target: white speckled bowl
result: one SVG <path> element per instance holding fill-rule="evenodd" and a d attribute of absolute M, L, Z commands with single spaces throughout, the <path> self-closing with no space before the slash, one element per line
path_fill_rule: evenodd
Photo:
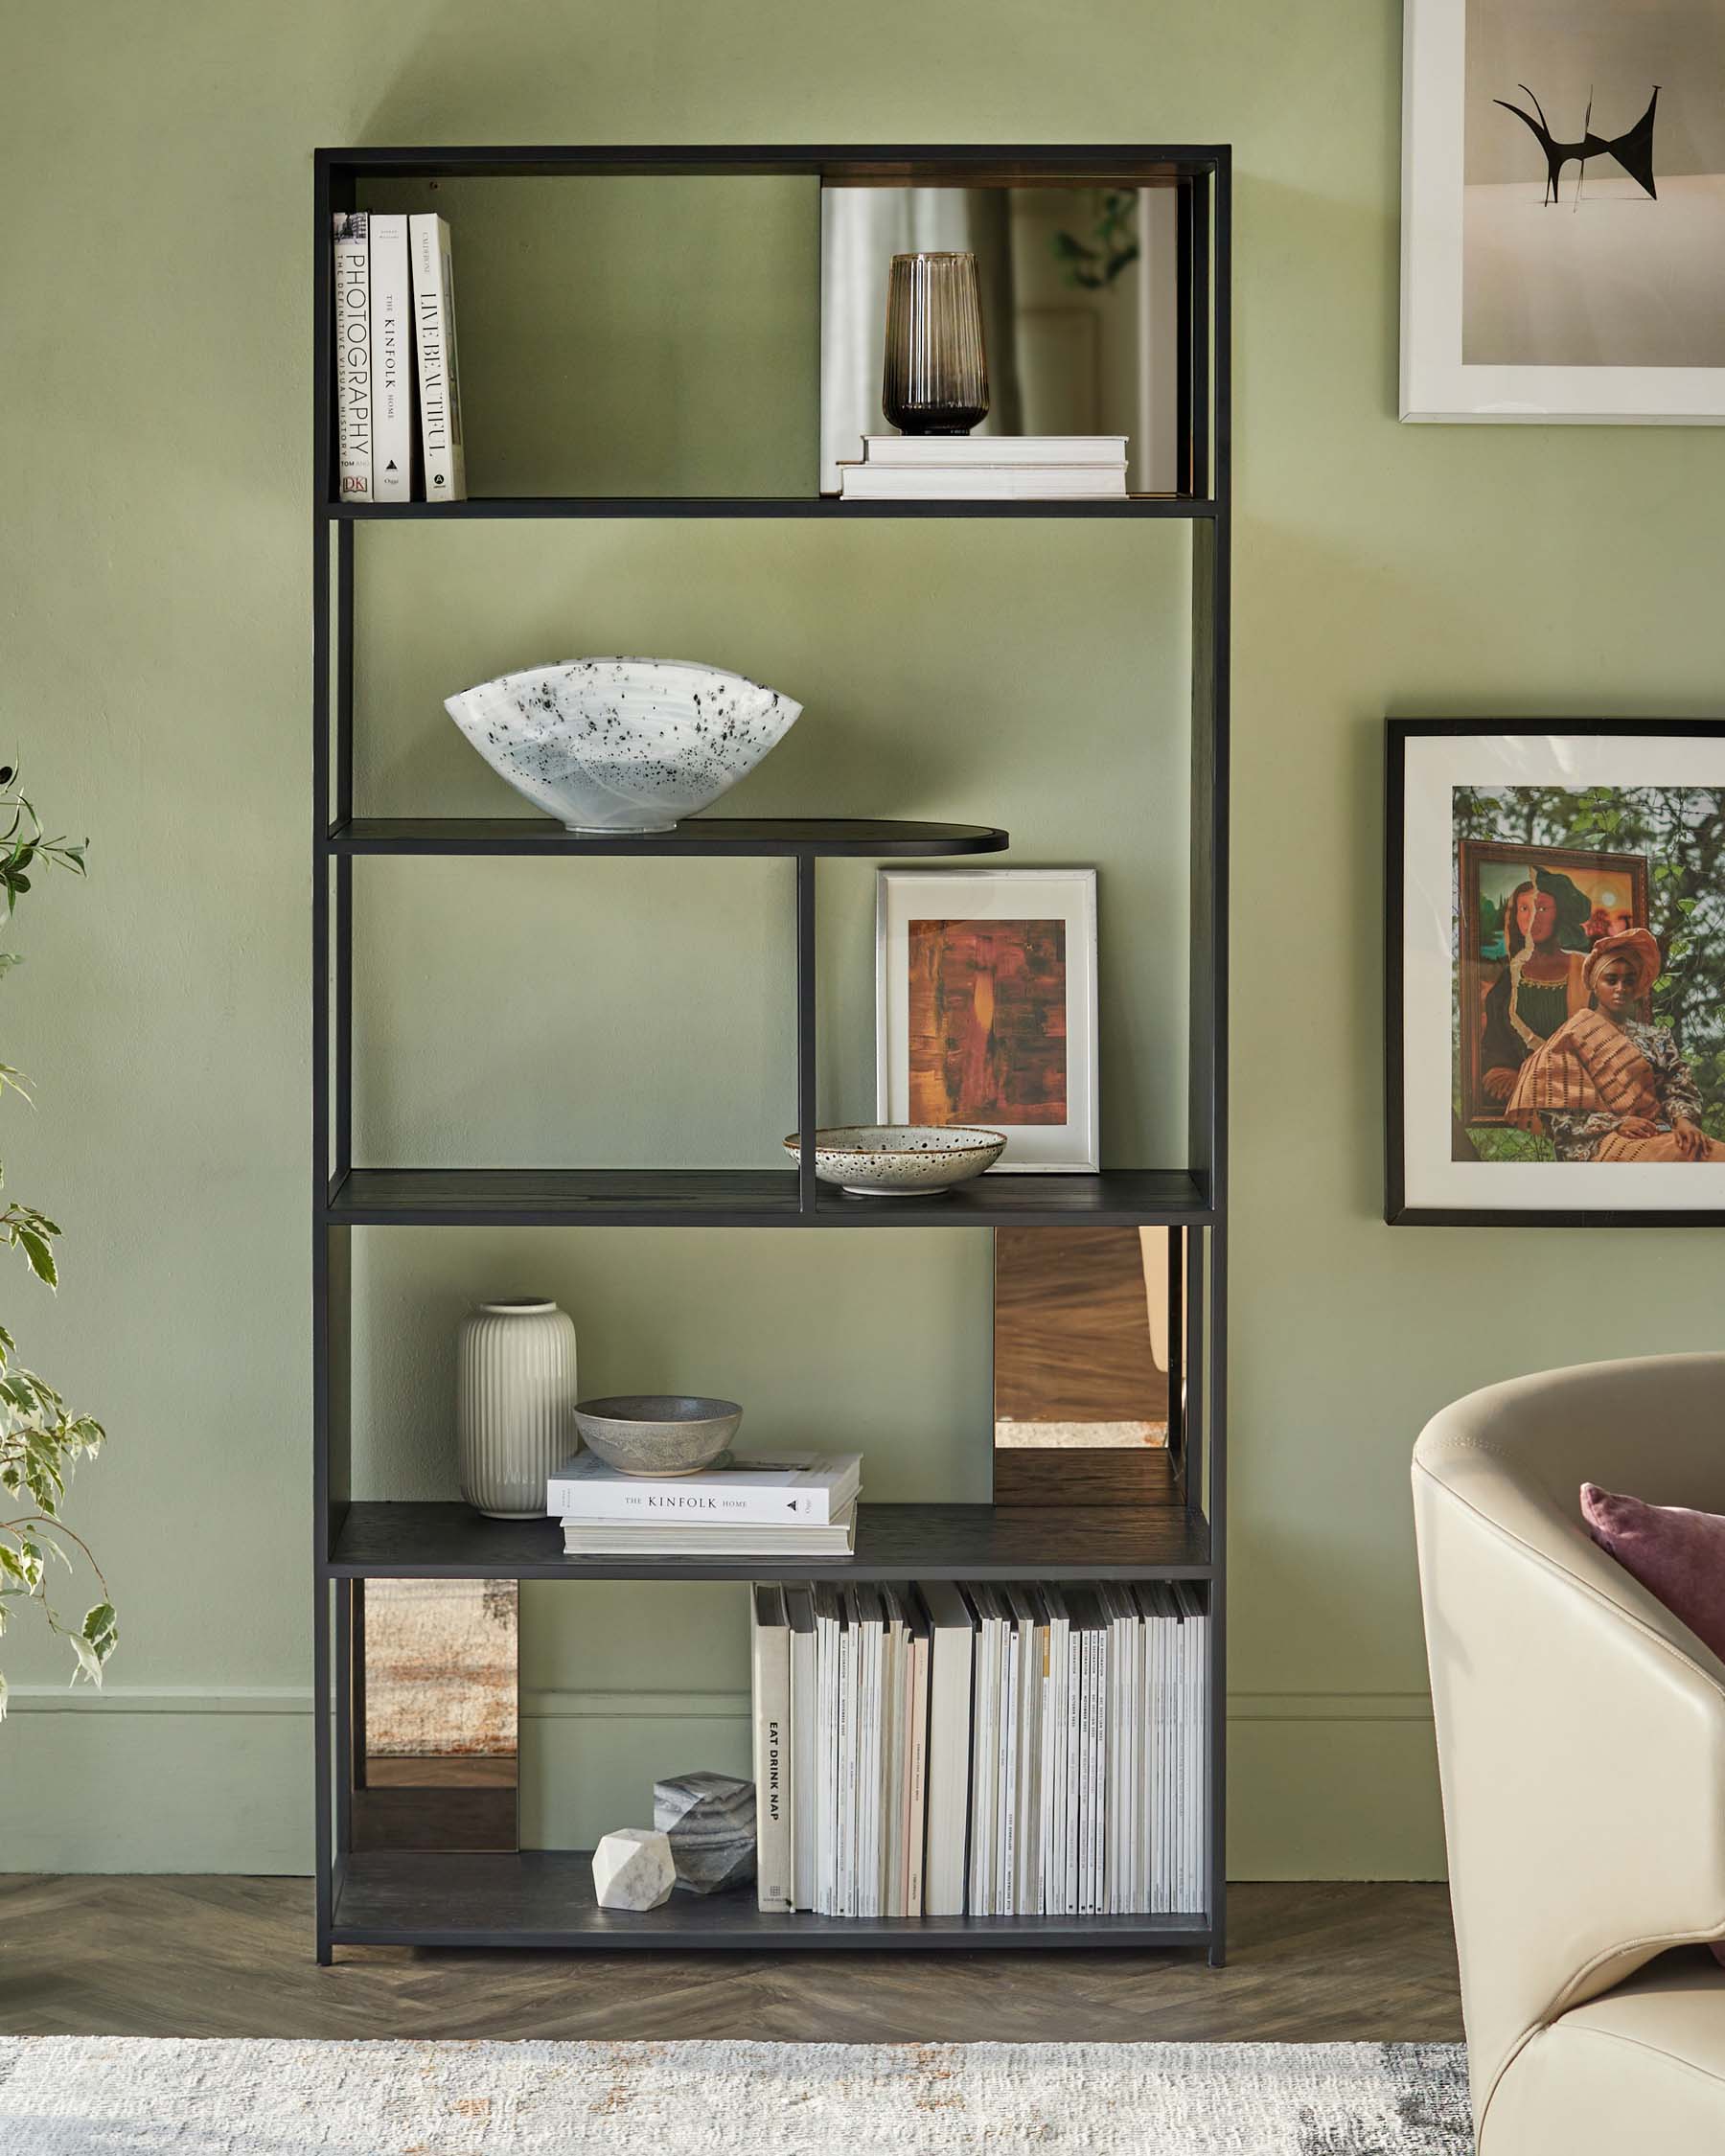
<path fill-rule="evenodd" d="M 800 715 L 801 704 L 733 673 L 686 661 L 595 656 L 508 675 L 448 699 L 445 707 L 473 747 L 526 799 L 578 832 L 662 833 L 711 805 L 768 754 Z"/>
<path fill-rule="evenodd" d="M 816 1170 L 817 1178 L 860 1198 L 931 1195 L 980 1175 L 997 1162 L 1006 1144 L 1004 1134 L 970 1126 L 875 1125 L 823 1129 L 816 1132 Z M 783 1139 L 784 1150 L 794 1158 L 800 1153 L 797 1134 Z"/>

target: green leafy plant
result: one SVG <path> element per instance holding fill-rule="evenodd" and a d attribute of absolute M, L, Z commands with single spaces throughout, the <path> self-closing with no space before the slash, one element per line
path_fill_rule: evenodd
<path fill-rule="evenodd" d="M 100 1569 L 84 1542 L 61 1518 L 61 1507 L 77 1460 L 97 1452 L 106 1434 L 91 1415 L 73 1413 L 54 1386 L 17 1364 L 13 1335 L 0 1325 L 0 1512 L 16 1516 L 0 1518 L 0 1634 L 17 1602 L 35 1603 L 51 1629 L 68 1640 L 77 1659 L 74 1675 L 100 1685 L 104 1665 L 117 1641 L 115 1612 Z M 0 767 L 0 879 L 8 920 L 32 885 L 32 868 L 49 864 L 84 876 L 84 844 L 48 837 L 12 767 Z M 9 1199 L 0 1208 L 0 1245 L 19 1251 L 38 1280 L 54 1291 L 58 1281 L 55 1246 L 62 1231 L 53 1219 L 35 1207 Z M 77 1571 L 68 1544 L 81 1553 L 100 1585 L 101 1598 L 76 1626 L 62 1618 L 50 1592 L 52 1566 Z M 29 1102 L 26 1081 L 17 1069 L 0 1062 L 0 1095 L 11 1089 Z M 0 975 L 22 962 L 18 953 L 0 952 Z M 0 1716 L 5 1713 L 6 1683 L 0 1674 Z"/>
<path fill-rule="evenodd" d="M 1089 197 L 1094 200 L 1094 218 L 1086 237 L 1064 230 L 1057 231 L 1050 241 L 1067 284 L 1084 289 L 1106 290 L 1126 268 L 1138 259 L 1139 246 L 1136 232 L 1137 193 L 1129 190 L 1100 190 Z"/>

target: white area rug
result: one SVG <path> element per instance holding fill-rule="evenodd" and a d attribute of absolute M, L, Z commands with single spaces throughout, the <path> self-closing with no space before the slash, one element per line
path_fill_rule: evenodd
<path fill-rule="evenodd" d="M 941 2156 L 954 2152 L 1037 2156 L 1071 2149 L 1092 2156 L 1467 2156 L 1469 2147 L 1463 2051 L 1451 2045 L 1063 2045 L 885 2046 L 689 2043 L 193 2041 L 138 2039 L 0 2038 L 0 2150 L 7 2156 L 538 2156 L 542 2152 L 614 2151 L 645 2156 Z"/>

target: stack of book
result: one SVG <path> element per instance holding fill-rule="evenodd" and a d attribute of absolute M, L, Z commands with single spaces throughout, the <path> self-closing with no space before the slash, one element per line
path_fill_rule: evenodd
<path fill-rule="evenodd" d="M 466 492 L 449 227 L 438 215 L 351 212 L 334 214 L 334 382 L 339 486 L 343 501 L 464 500 Z"/>
<path fill-rule="evenodd" d="M 835 1585 L 757 1583 L 751 1609 L 759 1907 L 843 1917 L 941 1915 L 1069 1916 L 1202 1912 L 1206 1906 L 1208 1614 L 1201 1589 L 1184 1583 Z"/>
<path fill-rule="evenodd" d="M 585 1451 L 564 1463 L 547 1481 L 547 1510 L 563 1522 L 565 1554 L 574 1557 L 698 1555 L 794 1561 L 810 1557 L 845 1558 L 854 1552 L 862 1456 L 799 1452 L 727 1456 L 724 1463 L 696 1475 L 656 1479 L 622 1473 Z"/>
<path fill-rule="evenodd" d="M 862 437 L 862 459 L 839 463 L 840 499 L 956 499 L 1122 498 L 1126 495 L 1127 438 L 1113 436 L 1026 436 L 957 437 L 886 435 Z"/>

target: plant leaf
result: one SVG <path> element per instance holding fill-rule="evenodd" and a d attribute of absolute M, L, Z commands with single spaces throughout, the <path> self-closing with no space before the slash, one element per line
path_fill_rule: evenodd
<path fill-rule="evenodd" d="M 52 1249 L 44 1237 L 30 1227 L 20 1227 L 17 1231 L 18 1240 L 34 1273 L 52 1289 L 58 1287 L 58 1273 Z"/>

